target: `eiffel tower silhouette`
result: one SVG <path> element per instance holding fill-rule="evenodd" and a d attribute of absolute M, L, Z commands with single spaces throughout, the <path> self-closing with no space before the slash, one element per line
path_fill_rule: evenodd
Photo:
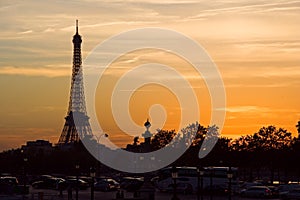
<path fill-rule="evenodd" d="M 82 65 L 81 50 L 81 45 L 82 41 L 81 37 L 78 32 L 78 20 L 76 20 L 76 33 L 73 37 L 72 41 L 74 46 L 73 53 L 73 60 L 72 75 L 70 95 L 69 105 L 66 118 L 65 116 L 65 123 L 60 137 L 57 145 L 69 144 L 79 142 L 81 138 L 87 135 L 92 135 L 92 132 L 87 114 L 85 101 L 83 81 Z M 74 119 L 76 119 L 76 126 L 74 120 Z"/>

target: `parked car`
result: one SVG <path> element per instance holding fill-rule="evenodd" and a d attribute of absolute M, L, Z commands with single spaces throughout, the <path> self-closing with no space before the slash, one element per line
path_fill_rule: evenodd
<path fill-rule="evenodd" d="M 76 178 L 71 178 L 73 179 L 67 179 L 67 182 L 66 180 L 68 187 L 74 188 L 72 189 L 76 189 L 78 186 L 78 189 L 83 190 L 87 189 L 89 187 L 89 183 L 86 183 L 88 182 L 81 180 L 83 179 L 78 179 L 78 182 Z"/>
<path fill-rule="evenodd" d="M 193 192 L 193 188 L 192 185 L 191 185 L 187 183 L 179 182 L 181 183 L 177 183 L 176 190 L 178 193 L 189 194 L 191 194 Z M 166 191 L 169 192 L 173 192 L 174 190 L 174 184 L 171 184 L 167 187 Z"/>
<path fill-rule="evenodd" d="M 300 188 L 295 188 L 297 189 L 294 189 L 288 192 L 288 193 L 284 199 L 290 200 L 293 199 L 300 199 Z"/>
<path fill-rule="evenodd" d="M 94 189 L 99 191 L 109 191 L 116 190 L 120 188 L 120 184 L 116 181 L 114 179 L 106 178 L 100 180 L 94 184 Z"/>
<path fill-rule="evenodd" d="M 143 182 L 144 182 L 142 178 L 128 177 L 123 177 L 121 181 L 120 187 L 123 189 L 124 189 L 128 192 L 134 192 L 140 189 L 143 184 Z"/>
<path fill-rule="evenodd" d="M 32 181 L 31 179 L 29 183 L 31 184 L 38 181 L 43 181 L 47 179 L 56 178 L 50 175 L 41 175 L 39 176 L 34 176 L 36 177 L 32 178 Z"/>
<path fill-rule="evenodd" d="M 90 187 L 92 183 L 92 178 L 90 177 L 80 176 L 79 178 L 84 181 L 88 183 L 89 185 Z"/>
<path fill-rule="evenodd" d="M 57 190 L 62 189 L 62 190 L 66 189 L 67 185 L 66 181 L 64 179 L 60 178 L 48 178 L 40 181 L 36 181 L 32 183 L 32 187 L 38 189 L 50 189 Z"/>
<path fill-rule="evenodd" d="M 253 181 L 255 182 L 246 182 L 242 183 L 240 187 L 241 187 L 242 191 L 244 189 L 247 189 L 253 186 L 262 186 L 264 185 L 260 182 Z"/>
<path fill-rule="evenodd" d="M 0 177 L 0 194 L 11 194 L 15 192 L 18 185 L 18 179 L 15 177 L 10 176 L 6 176 L 4 177 Z"/>
<path fill-rule="evenodd" d="M 283 198 L 283 199 L 287 197 L 287 194 L 291 191 L 295 189 L 300 188 L 300 185 L 298 184 L 282 184 L 284 185 L 280 185 L 278 188 L 279 197 Z"/>
<path fill-rule="evenodd" d="M 16 177 L 8 176 L 3 176 L 5 177 L 0 177 L 0 182 L 1 184 L 16 185 L 14 186 L 18 185 L 18 179 Z"/>
<path fill-rule="evenodd" d="M 253 186 L 243 190 L 241 192 L 241 196 L 244 197 L 254 197 L 265 198 L 272 197 L 272 191 L 266 186 Z"/>
<path fill-rule="evenodd" d="M 268 187 L 272 192 L 272 197 L 277 198 L 279 197 L 279 190 L 277 186 L 268 186 Z"/>
<path fill-rule="evenodd" d="M 203 192 L 208 194 L 212 194 L 210 193 L 217 195 L 223 195 L 228 194 L 228 187 L 224 185 L 212 185 L 211 187 L 209 186 L 205 187 Z"/>

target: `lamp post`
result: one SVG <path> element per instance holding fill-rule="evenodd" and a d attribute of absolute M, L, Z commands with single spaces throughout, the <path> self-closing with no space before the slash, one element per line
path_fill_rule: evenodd
<path fill-rule="evenodd" d="M 174 185 L 173 194 L 173 196 L 171 200 L 179 200 L 179 198 L 177 196 L 177 184 L 178 172 L 176 167 L 174 166 L 173 165 L 171 172 L 172 177 Z"/>
<path fill-rule="evenodd" d="M 91 167 L 90 170 L 90 175 L 92 179 L 91 186 L 91 200 L 94 200 L 94 179 L 96 175 L 96 172 L 94 167 Z"/>
<path fill-rule="evenodd" d="M 200 195 L 201 199 L 202 200 L 203 200 L 203 183 L 204 169 L 205 168 L 201 167 L 199 169 L 200 183 L 200 189 L 201 197 Z"/>
<path fill-rule="evenodd" d="M 213 169 L 211 166 L 209 172 L 210 170 L 210 200 L 214 199 L 213 198 Z"/>
<path fill-rule="evenodd" d="M 99 136 L 95 135 L 92 135 L 97 139 L 97 143 L 101 143 L 100 142 L 101 137 L 106 137 L 110 136 L 106 133 L 102 133 L 104 134 L 100 134 Z"/>
<path fill-rule="evenodd" d="M 198 168 L 197 166 L 197 200 L 200 200 L 200 167 L 201 169 L 200 165 Z"/>
<path fill-rule="evenodd" d="M 25 156 L 23 160 L 24 162 L 24 178 L 23 193 L 23 197 L 25 200 L 25 194 L 27 193 L 26 190 L 26 184 L 27 176 L 26 167 L 28 160 L 27 156 L 26 158 Z"/>
<path fill-rule="evenodd" d="M 231 200 L 231 188 L 232 190 L 231 186 L 233 175 L 233 173 L 231 167 L 229 167 L 229 169 L 227 173 L 227 175 L 229 182 L 228 187 L 228 191 L 229 195 L 228 193 L 228 199 Z"/>
<path fill-rule="evenodd" d="M 75 165 L 76 171 L 76 200 L 78 200 L 78 194 L 79 184 L 78 186 L 79 180 L 79 173 L 80 165 L 78 164 Z"/>
<path fill-rule="evenodd" d="M 106 138 L 110 136 L 106 133 L 103 133 L 98 136 L 96 135 L 92 135 L 96 138 L 97 142 L 97 153 L 99 156 L 100 159 L 100 154 L 99 150 L 100 140 L 103 136 L 104 137 Z M 100 163 L 98 160 L 97 164 L 98 162 L 97 166 L 98 176 L 100 176 Z"/>

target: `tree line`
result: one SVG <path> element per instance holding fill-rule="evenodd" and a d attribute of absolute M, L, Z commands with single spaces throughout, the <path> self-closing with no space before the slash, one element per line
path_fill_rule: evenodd
<path fill-rule="evenodd" d="M 211 136 L 211 129 L 215 134 L 218 127 L 207 127 L 197 124 L 197 130 L 191 141 L 191 135 L 187 134 L 180 135 L 174 130 L 159 130 L 151 139 L 151 151 L 155 151 L 168 145 L 173 141 L 182 141 L 189 146 L 185 152 L 174 164 L 178 166 L 230 166 L 239 167 L 240 177 L 244 179 L 251 180 L 268 176 L 270 180 L 277 180 L 284 181 L 294 179 L 300 177 L 300 137 L 292 137 L 292 133 L 283 128 L 278 128 L 273 125 L 261 128 L 253 134 L 249 135 L 241 136 L 235 139 L 219 136 L 216 144 L 212 150 L 206 157 L 199 159 L 198 156 L 200 148 L 205 138 Z M 72 148 L 65 150 L 56 147 L 49 153 L 41 151 L 31 154 L 27 152 L 26 154 L 22 153 L 21 149 L 14 149 L 0 153 L 0 173 L 6 173 L 22 175 L 26 167 L 27 174 L 67 174 L 74 175 L 76 172 L 75 166 L 79 161 L 81 174 L 88 174 L 90 166 L 96 166 L 98 174 L 108 174 L 115 171 L 97 161 L 85 148 L 82 143 L 76 143 Z M 136 136 L 132 143 L 127 145 L 126 150 L 134 152 L 142 152 L 144 143 Z M 300 120 L 297 125 L 298 134 L 300 135 Z M 24 162 L 25 155 L 28 161 Z"/>
<path fill-rule="evenodd" d="M 199 124 L 198 126 L 198 130 L 190 146 L 186 151 L 175 163 L 176 166 L 232 166 L 240 168 L 240 174 L 243 178 L 249 180 L 265 178 L 267 176 L 270 180 L 285 181 L 292 180 L 299 181 L 300 175 L 300 122 L 299 120 L 296 126 L 298 133 L 298 137 L 293 137 L 292 133 L 283 128 L 278 128 L 272 125 L 260 128 L 258 131 L 250 135 L 241 136 L 235 139 L 220 136 L 212 151 L 205 157 L 201 159 L 197 159 L 200 148 L 211 127 L 205 127 Z M 176 135 L 175 130 L 160 130 L 153 138 L 151 144 L 152 150 L 160 149 L 169 144 Z M 140 152 L 144 144 L 139 142 L 139 138 L 134 138 L 134 142 L 126 147 L 129 151 Z M 184 136 L 178 139 L 184 139 Z"/>

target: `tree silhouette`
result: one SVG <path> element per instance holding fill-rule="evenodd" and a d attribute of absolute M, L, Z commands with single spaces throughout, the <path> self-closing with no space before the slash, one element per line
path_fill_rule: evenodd
<path fill-rule="evenodd" d="M 137 136 L 138 137 L 134 137 L 134 140 L 133 145 L 136 146 L 138 145 L 139 141 L 139 137 Z"/>
<path fill-rule="evenodd" d="M 298 124 L 296 126 L 298 134 L 298 138 L 300 139 L 300 121 L 298 121 Z"/>
<path fill-rule="evenodd" d="M 252 146 L 253 142 L 252 144 L 253 136 L 251 135 L 245 135 L 247 136 L 242 136 L 234 140 L 231 144 L 231 148 L 235 151 L 252 151 L 256 148 Z"/>
<path fill-rule="evenodd" d="M 282 128 L 277 129 L 275 126 L 270 126 L 266 127 L 262 127 L 257 133 L 255 133 L 253 137 L 257 147 L 258 148 L 262 150 L 266 150 L 283 149 L 287 148 L 289 146 L 292 139 L 292 134 L 286 130 Z"/>
<path fill-rule="evenodd" d="M 167 131 L 169 130 L 158 130 L 158 131 L 154 136 L 151 141 L 151 146 L 152 150 L 157 150 L 162 148 L 169 144 L 176 135 L 176 134 L 175 130 Z"/>
<path fill-rule="evenodd" d="M 197 133 L 196 134 L 196 135 L 192 144 L 192 146 L 201 146 L 202 143 L 205 138 L 205 137 L 207 133 L 207 128 L 203 126 L 200 124 L 199 124 Z"/>
<path fill-rule="evenodd" d="M 127 151 L 134 152 L 141 152 L 141 146 L 139 141 L 139 137 L 137 136 L 138 137 L 134 137 L 133 142 L 133 144 L 127 144 L 126 149 Z"/>
<path fill-rule="evenodd" d="M 233 150 L 242 151 L 247 151 L 251 152 L 256 151 L 264 151 L 280 149 L 285 149 L 289 147 L 291 143 L 292 139 L 292 134 L 286 130 L 282 128 L 277 129 L 275 126 L 269 126 L 267 127 L 263 127 L 257 132 L 253 134 L 255 135 L 250 135 L 242 136 L 232 142 L 232 146 Z"/>

